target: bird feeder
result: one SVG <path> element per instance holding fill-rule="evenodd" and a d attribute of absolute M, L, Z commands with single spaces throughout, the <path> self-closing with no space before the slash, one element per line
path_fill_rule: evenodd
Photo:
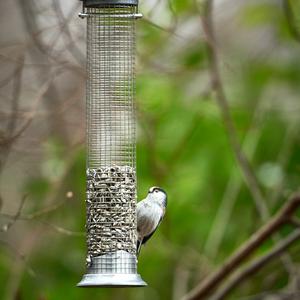
<path fill-rule="evenodd" d="M 87 20 L 87 78 L 86 101 L 87 126 L 86 215 L 87 247 L 87 272 L 78 285 L 79 287 L 100 286 L 145 286 L 146 284 L 137 273 L 137 265 L 136 248 L 137 242 L 136 219 L 136 130 L 135 107 L 134 101 L 135 95 L 135 23 L 137 18 L 142 17 L 138 12 L 138 0 L 83 0 L 83 12 L 78 15 Z"/>

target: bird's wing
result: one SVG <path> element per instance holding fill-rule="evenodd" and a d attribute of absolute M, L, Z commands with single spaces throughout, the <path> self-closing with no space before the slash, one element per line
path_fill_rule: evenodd
<path fill-rule="evenodd" d="M 148 235 L 144 237 L 141 244 L 145 244 L 152 236 L 157 229 L 161 222 L 163 218 L 163 215 L 162 215 L 157 225 L 153 231 Z"/>
<path fill-rule="evenodd" d="M 142 241 L 137 240 L 137 255 L 138 257 L 141 249 L 141 246 L 147 242 L 151 237 L 154 233 L 160 224 L 163 218 L 163 216 L 162 216 L 159 221 L 157 225 L 153 231 L 148 235 L 144 237 L 143 237 Z"/>
<path fill-rule="evenodd" d="M 140 226 L 139 222 L 141 222 L 141 221 L 145 216 L 145 211 L 146 213 L 149 208 L 149 205 L 145 199 L 137 203 L 137 219 L 138 221 L 137 228 L 139 231 L 139 224 Z"/>
<path fill-rule="evenodd" d="M 138 257 L 141 249 L 142 244 L 138 239 L 137 242 L 137 246 L 136 253 Z"/>
<path fill-rule="evenodd" d="M 148 235 L 143 238 L 142 244 L 145 244 L 151 237 L 157 229 L 162 221 L 164 217 L 165 213 L 165 208 L 163 208 L 163 212 L 159 221 L 157 225 L 153 231 Z"/>
<path fill-rule="evenodd" d="M 145 199 L 137 203 L 137 215 L 138 221 L 137 228 L 138 232 L 141 230 L 144 223 L 144 219 L 148 220 L 146 219 L 149 217 L 147 213 L 151 206 L 146 199 Z M 162 212 L 161 216 L 154 229 L 147 235 L 143 237 L 139 240 L 138 238 L 137 243 L 137 255 L 138 257 L 142 244 L 144 244 L 149 240 L 156 230 L 160 224 L 164 216 L 165 212 L 165 208 L 162 208 Z"/>

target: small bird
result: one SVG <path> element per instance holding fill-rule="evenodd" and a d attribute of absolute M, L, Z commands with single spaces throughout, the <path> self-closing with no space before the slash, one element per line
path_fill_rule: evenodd
<path fill-rule="evenodd" d="M 164 217 L 167 205 L 167 194 L 162 188 L 158 187 L 151 187 L 148 192 L 147 198 L 137 203 L 137 231 L 138 235 L 137 244 L 137 256 L 139 255 L 142 244 L 146 243 L 154 233 L 158 227 Z"/>

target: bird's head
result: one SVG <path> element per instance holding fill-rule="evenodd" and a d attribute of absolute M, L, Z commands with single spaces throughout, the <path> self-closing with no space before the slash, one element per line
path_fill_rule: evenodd
<path fill-rule="evenodd" d="M 162 188 L 154 186 L 149 189 L 147 198 L 151 199 L 150 200 L 155 202 L 164 207 L 168 206 L 167 205 L 167 195 L 165 191 Z"/>

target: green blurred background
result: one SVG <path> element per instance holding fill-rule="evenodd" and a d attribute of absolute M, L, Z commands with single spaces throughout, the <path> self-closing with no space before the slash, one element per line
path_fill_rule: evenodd
<path fill-rule="evenodd" d="M 169 204 L 165 219 L 158 231 L 143 249 L 139 262 L 139 272 L 148 284 L 148 288 L 134 289 L 80 289 L 75 287 L 85 270 L 85 257 L 86 249 L 84 232 L 85 216 L 85 114 L 84 110 L 85 64 L 85 22 L 76 17 L 80 9 L 79 1 L 57 1 L 16 0 L 0 2 L 0 116 L 0 142 L 1 149 L 0 180 L 1 227 L 0 248 L 0 299 L 127 299 L 138 300 L 179 299 L 223 262 L 225 258 L 263 224 L 230 145 L 220 110 L 211 87 L 208 56 L 200 17 L 204 1 L 160 0 L 142 0 L 139 5 L 144 18 L 137 22 L 137 94 L 138 134 L 137 153 L 138 199 L 142 199 L 150 186 L 160 185 L 168 192 Z M 258 184 L 271 216 L 285 202 L 290 194 L 298 189 L 300 177 L 299 133 L 300 121 L 300 1 L 293 1 L 288 12 L 284 9 L 284 1 L 227 1 L 215 1 L 213 17 L 222 78 L 231 113 L 243 150 L 250 162 Z M 262 299 L 252 295 L 290 288 L 296 281 L 300 292 L 299 275 L 291 278 L 280 260 L 276 259 L 266 267 L 239 286 L 227 299 Z M 289 249 L 290 259 L 296 271 L 300 265 L 300 242 Z M 271 240 L 257 250 L 256 255 L 264 253 L 272 246 Z M 291 231 L 291 226 L 281 231 L 282 237 Z"/>

